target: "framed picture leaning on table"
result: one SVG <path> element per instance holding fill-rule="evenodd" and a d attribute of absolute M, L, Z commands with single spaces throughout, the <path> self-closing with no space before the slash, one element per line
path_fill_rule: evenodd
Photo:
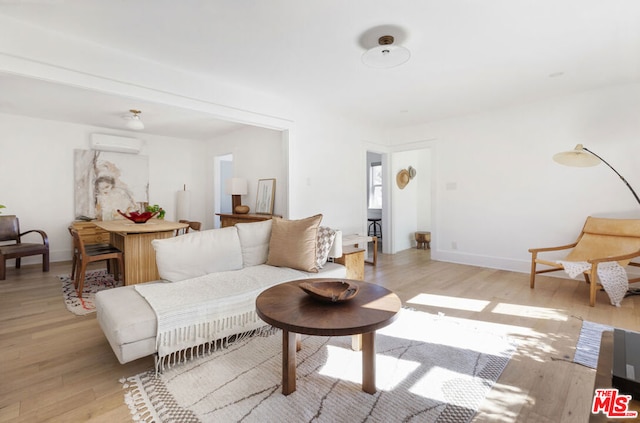
<path fill-rule="evenodd" d="M 276 178 L 271 179 L 260 179 L 258 182 L 258 188 L 256 200 L 255 214 L 266 214 L 273 215 L 276 182 Z"/>

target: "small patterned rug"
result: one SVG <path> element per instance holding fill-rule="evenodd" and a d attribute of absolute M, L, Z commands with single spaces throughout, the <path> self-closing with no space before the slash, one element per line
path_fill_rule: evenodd
<path fill-rule="evenodd" d="M 122 286 L 122 282 L 114 280 L 113 276 L 107 273 L 106 269 L 96 270 L 86 272 L 82 298 L 78 297 L 77 293 L 72 280 L 70 279 L 70 275 L 59 275 L 58 277 L 62 282 L 62 293 L 65 304 L 69 311 L 77 315 L 85 315 L 95 312 L 95 306 L 94 301 L 96 293 L 102 290 Z"/>
<path fill-rule="evenodd" d="M 588 321 L 583 321 L 583 322 L 574 357 L 574 362 L 592 368 L 596 369 L 601 341 L 602 332 L 606 330 L 613 330 L 613 327 Z"/>
<path fill-rule="evenodd" d="M 281 331 L 275 330 L 238 341 L 205 357 L 195 359 L 174 367 L 157 376 L 153 370 L 122 380 L 125 397 L 134 421 L 155 422 L 343 422 L 469 422 L 511 358 L 516 346 L 508 339 L 479 328 L 473 320 L 463 320 L 403 309 L 397 321 L 376 333 L 376 394 L 370 395 L 361 390 L 361 353 L 351 351 L 351 337 L 323 337 L 302 335 L 302 349 L 297 354 L 297 390 L 286 397 L 281 392 L 282 340 Z"/>

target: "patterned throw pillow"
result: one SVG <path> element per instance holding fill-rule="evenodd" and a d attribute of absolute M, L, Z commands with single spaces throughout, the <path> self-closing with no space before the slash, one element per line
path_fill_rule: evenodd
<path fill-rule="evenodd" d="M 334 240 L 336 236 L 336 232 L 332 229 L 328 227 L 324 227 L 320 226 L 318 229 L 317 244 L 317 267 L 322 268 L 327 261 L 329 252 L 333 244 Z"/>

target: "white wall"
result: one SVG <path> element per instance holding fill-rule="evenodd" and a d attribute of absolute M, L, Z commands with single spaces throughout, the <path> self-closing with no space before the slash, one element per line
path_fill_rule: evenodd
<path fill-rule="evenodd" d="M 227 154 L 233 154 L 233 177 L 246 178 L 248 182 L 248 194 L 242 197 L 242 204 L 250 206 L 250 213 L 255 212 L 258 179 L 276 178 L 276 188 L 274 206 L 274 214 L 284 216 L 288 215 L 287 204 L 287 163 L 285 142 L 282 132 L 258 127 L 248 126 L 245 128 L 216 138 L 208 142 L 208 160 L 213 161 L 215 157 Z M 230 211 L 223 208 L 219 208 L 224 212 Z"/>
<path fill-rule="evenodd" d="M 293 118 L 295 125 L 290 132 L 289 157 L 290 190 L 289 195 L 289 218 L 296 219 L 319 213 L 323 214 L 323 224 L 342 230 L 344 234 L 359 233 L 366 233 L 367 220 L 366 207 L 366 179 L 362 173 L 366 163 L 366 152 L 365 143 L 380 142 L 384 134 L 371 128 L 365 127 L 330 116 L 322 111 L 307 109 L 301 107 Z"/>
<path fill-rule="evenodd" d="M 37 119 L 14 115 L 0 114 L 0 182 L 0 203 L 8 207 L 2 210 L 3 214 L 16 214 L 20 219 L 21 229 L 44 229 L 50 237 L 51 261 L 71 260 L 71 242 L 67 227 L 74 219 L 74 149 L 89 149 L 90 134 L 94 132 L 106 132 L 103 128 Z M 205 181 L 202 176 L 205 172 L 206 143 L 189 140 L 152 136 L 145 134 L 135 134 L 146 143 L 140 154 L 149 156 L 149 203 L 160 205 L 167 210 L 166 219 L 175 220 L 177 193 L 186 184 L 191 193 L 191 220 L 205 221 Z M 110 131 L 113 135 L 133 136 L 130 132 Z M 37 258 L 24 259 L 24 263 L 37 262 Z"/>
<path fill-rule="evenodd" d="M 409 248 L 415 247 L 415 231 L 432 231 L 432 210 L 434 206 L 432 202 L 432 149 L 423 147 L 397 151 L 391 154 L 391 163 L 389 173 L 388 189 L 391 193 L 390 198 L 391 221 L 393 236 L 390 241 L 382 245 L 386 248 L 384 252 L 394 253 Z M 399 189 L 396 182 L 396 176 L 401 169 L 408 169 L 409 165 L 416 169 L 416 175 L 403 190 Z"/>
<path fill-rule="evenodd" d="M 224 182 L 228 179 L 233 177 L 233 160 L 222 160 L 219 162 L 220 166 L 220 171 L 213 175 L 214 177 L 214 184 L 218 184 L 218 188 L 220 189 L 220 195 L 214 198 L 214 202 L 213 204 L 215 209 L 220 212 L 228 212 L 232 210 L 232 197 L 224 192 L 225 187 Z M 219 198 L 219 208 L 216 202 L 216 198 Z M 224 156 L 232 158 L 232 155 L 228 155 Z M 218 179 L 215 178 L 219 175 Z"/>
<path fill-rule="evenodd" d="M 437 234 L 432 245 L 432 255 L 434 259 L 529 272 L 530 255 L 527 248 L 558 245 L 574 241 L 587 215 L 640 217 L 640 207 L 626 187 L 613 172 L 602 164 L 594 168 L 569 168 L 557 164 L 550 159 L 555 153 L 572 149 L 578 143 L 582 143 L 606 159 L 634 186 L 640 188 L 640 118 L 640 83 L 580 93 L 525 105 L 426 124 L 394 131 L 390 137 L 399 146 L 427 139 L 437 139 L 434 161 L 437 165 L 435 177 L 433 231 Z"/>
<path fill-rule="evenodd" d="M 408 184 L 401 190 L 396 183 L 396 176 L 401 170 L 406 169 L 410 166 L 416 167 L 416 154 L 412 151 L 393 153 L 391 160 L 391 176 L 392 174 L 391 203 L 392 229 L 393 235 L 391 248 L 394 253 L 411 247 L 415 232 L 418 226 L 418 201 L 420 194 L 419 186 L 416 180 L 410 180 Z"/>
<path fill-rule="evenodd" d="M 432 191 L 431 187 L 432 183 L 432 150 L 424 148 L 416 151 L 416 161 L 414 166 L 417 173 L 412 183 L 416 184 L 418 188 L 419 194 L 417 198 L 417 231 L 431 231 L 432 223 L 431 215 L 432 213 Z"/>

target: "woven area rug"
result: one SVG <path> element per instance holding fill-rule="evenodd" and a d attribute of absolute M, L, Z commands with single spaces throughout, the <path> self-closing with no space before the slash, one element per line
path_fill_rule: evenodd
<path fill-rule="evenodd" d="M 592 368 L 596 369 L 601 341 L 602 332 L 606 330 L 613 330 L 613 327 L 588 321 L 583 321 L 582 327 L 576 347 L 576 351 L 574 357 L 574 362 Z"/>
<path fill-rule="evenodd" d="M 151 371 L 121 380 L 125 391 L 125 401 L 129 406 L 134 421 L 179 422 L 299 422 L 306 421 L 329 422 L 469 422 L 512 356 L 516 346 L 509 340 L 474 327 L 474 320 L 461 324 L 459 320 L 403 309 L 398 319 L 391 325 L 376 333 L 376 394 L 370 395 L 361 391 L 361 353 L 351 351 L 351 337 L 326 337 L 302 336 L 302 350 L 297 353 L 297 390 L 288 396 L 281 394 L 282 335 L 279 330 L 271 331 L 271 335 L 246 338 L 212 354 L 172 368 L 157 376 Z"/>
<path fill-rule="evenodd" d="M 77 315 L 85 315 L 95 312 L 95 306 L 94 301 L 96 293 L 102 290 L 122 286 L 122 282 L 114 280 L 112 275 L 108 274 L 105 269 L 86 272 L 82 298 L 79 298 L 69 275 L 59 275 L 58 277 L 62 282 L 62 293 L 65 304 L 69 311 Z"/>

